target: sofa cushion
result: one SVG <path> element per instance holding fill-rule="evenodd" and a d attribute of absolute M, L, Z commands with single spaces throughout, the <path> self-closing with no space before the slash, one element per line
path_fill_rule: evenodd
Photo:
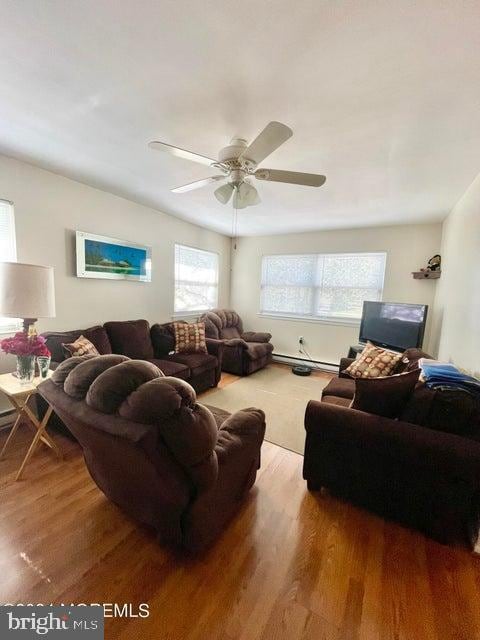
<path fill-rule="evenodd" d="M 203 405 L 210 410 L 212 414 L 219 429 L 223 424 L 231 415 L 231 413 L 225 410 L 206 404 Z"/>
<path fill-rule="evenodd" d="M 350 407 L 351 401 L 351 399 L 347 398 L 330 395 L 327 395 L 322 397 L 322 402 L 339 406 L 348 407 Z"/>
<path fill-rule="evenodd" d="M 333 396 L 345 398 L 350 401 L 353 399 L 355 392 L 355 383 L 353 379 L 349 378 L 333 378 L 326 386 L 323 390 L 322 395 L 322 400 L 327 396 Z"/>
<path fill-rule="evenodd" d="M 70 343 L 63 343 L 62 345 L 65 357 L 68 358 L 73 356 L 92 355 L 100 355 L 99 352 L 93 343 L 88 339 L 85 336 L 81 335 L 74 342 Z"/>
<path fill-rule="evenodd" d="M 206 354 L 207 352 L 205 332 L 205 324 L 202 322 L 195 323 L 177 322 L 173 322 L 173 329 L 175 337 L 175 353 L 183 353 L 187 354 L 192 353 L 201 353 Z"/>
<path fill-rule="evenodd" d="M 114 353 L 125 355 L 133 359 L 139 359 L 148 360 L 154 357 L 154 353 L 150 333 L 149 323 L 145 320 L 135 320 L 133 321 L 117 321 L 107 322 L 104 326 L 106 330 Z"/>
<path fill-rule="evenodd" d="M 176 362 L 169 359 L 160 359 L 152 358 L 147 360 L 155 365 L 163 372 L 165 376 L 172 376 L 180 378 L 184 380 L 189 380 L 191 376 L 191 372 L 188 366 L 182 363 Z"/>
<path fill-rule="evenodd" d="M 160 324 L 156 323 L 151 327 L 150 332 L 155 358 L 162 358 L 175 350 L 175 338 L 173 334 L 172 323 Z"/>
<path fill-rule="evenodd" d="M 112 350 L 108 335 L 104 327 L 102 326 L 95 326 L 85 330 L 83 333 L 84 337 L 88 339 L 96 348 L 100 355 L 104 355 L 111 354 Z"/>
<path fill-rule="evenodd" d="M 394 370 L 394 374 L 396 374 L 414 370 L 418 368 L 418 363 L 421 358 L 431 359 L 432 357 L 420 349 L 416 348 L 409 348 L 403 352 L 400 360 L 396 366 Z"/>
<path fill-rule="evenodd" d="M 430 428 L 436 430 L 451 433 L 475 440 L 480 441 L 480 401 L 470 394 L 459 390 L 434 390 L 427 387 L 419 382 L 400 416 L 401 420 Z"/>
<path fill-rule="evenodd" d="M 214 355 L 199 353 L 193 354 L 173 354 L 166 358 L 170 361 L 182 364 L 189 368 L 193 377 L 200 375 L 205 372 L 216 368 L 218 363 L 217 359 Z"/>
<path fill-rule="evenodd" d="M 247 348 L 246 353 L 248 358 L 252 360 L 256 360 L 264 357 L 270 354 L 273 350 L 273 345 L 270 343 L 247 343 Z"/>
<path fill-rule="evenodd" d="M 63 362 L 65 355 L 62 344 L 69 344 L 74 342 L 82 335 L 90 341 L 101 355 L 110 354 L 112 351 L 108 336 L 105 330 L 102 326 L 94 326 L 86 329 L 81 329 L 64 332 L 46 332 L 42 334 L 46 341 L 47 346 L 50 351 L 53 362 Z"/>
<path fill-rule="evenodd" d="M 374 378 L 390 376 L 401 359 L 402 354 L 386 350 L 376 346 L 368 342 L 367 345 L 360 355 L 343 373 L 346 373 L 353 378 Z"/>
<path fill-rule="evenodd" d="M 355 381 L 355 393 L 354 398 L 351 404 L 351 408 L 384 417 L 391 418 L 396 418 L 400 415 L 412 393 L 418 381 L 420 373 L 420 368 L 415 370 L 391 376 L 372 379 L 365 379 L 357 378 Z"/>
<path fill-rule="evenodd" d="M 237 328 L 238 327 L 232 326 L 233 327 L 228 326 L 230 327 L 224 327 L 221 332 L 221 338 L 223 339 L 227 339 L 227 340 L 239 338 L 241 337 L 240 333 Z"/>

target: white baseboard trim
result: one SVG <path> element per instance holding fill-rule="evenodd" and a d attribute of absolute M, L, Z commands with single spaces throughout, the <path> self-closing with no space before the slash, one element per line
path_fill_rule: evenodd
<path fill-rule="evenodd" d="M 290 356 L 279 354 L 273 353 L 273 361 L 293 366 L 296 365 L 304 365 L 312 367 L 312 369 L 316 369 L 330 373 L 338 373 L 338 365 L 331 363 L 327 363 L 316 361 L 310 361 L 305 358 Z"/>

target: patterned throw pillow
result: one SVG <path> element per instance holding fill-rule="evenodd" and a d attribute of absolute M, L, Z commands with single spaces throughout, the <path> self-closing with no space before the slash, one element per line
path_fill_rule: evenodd
<path fill-rule="evenodd" d="M 100 355 L 94 344 L 82 335 L 72 343 L 68 344 L 63 343 L 62 346 L 65 356 L 67 357 L 89 355 Z"/>
<path fill-rule="evenodd" d="M 197 323 L 190 323 L 174 322 L 173 326 L 175 337 L 175 353 L 207 353 L 205 333 L 205 323 L 201 322 Z"/>
<path fill-rule="evenodd" d="M 376 346 L 368 342 L 360 357 L 347 367 L 343 372 L 354 378 L 377 378 L 390 376 L 401 359 L 402 354 L 389 351 Z"/>

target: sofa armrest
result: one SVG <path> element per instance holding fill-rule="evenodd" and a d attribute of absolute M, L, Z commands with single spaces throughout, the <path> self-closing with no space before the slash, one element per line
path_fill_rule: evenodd
<path fill-rule="evenodd" d="M 241 338 L 232 338 L 234 339 L 223 340 L 224 345 L 227 347 L 231 347 L 235 348 L 246 349 L 248 348 L 248 344 Z"/>
<path fill-rule="evenodd" d="M 212 338 L 206 338 L 206 344 L 208 353 L 217 357 L 218 360 L 221 361 L 224 345 L 224 341 Z"/>
<path fill-rule="evenodd" d="M 245 332 L 241 334 L 241 338 L 246 342 L 267 343 L 271 340 L 272 336 L 270 333 L 264 332 L 255 332 L 251 331 L 249 332 Z"/>
<path fill-rule="evenodd" d="M 342 448 L 356 447 L 359 457 L 365 450 L 369 455 L 377 453 L 380 459 L 388 459 L 394 457 L 400 465 L 404 464 L 405 474 L 410 474 L 415 467 L 427 470 L 434 476 L 452 477 L 474 484 L 480 491 L 480 443 L 460 436 L 427 428 L 422 426 L 391 419 L 337 405 L 312 400 L 308 403 L 305 415 L 305 428 L 308 436 L 314 436 L 328 448 L 333 444 L 337 453 L 341 454 Z"/>
<path fill-rule="evenodd" d="M 355 361 L 355 359 L 349 358 L 342 358 L 340 359 L 339 370 L 339 377 L 344 378 L 350 378 L 352 377 L 347 374 L 343 373 L 346 368 Z"/>
<path fill-rule="evenodd" d="M 259 452 L 264 438 L 265 430 L 265 415 L 262 410 L 254 408 L 248 408 L 236 412 L 226 419 L 219 429 L 218 438 L 215 450 L 217 454 L 220 465 L 233 455 L 235 451 L 242 449 L 250 450 L 255 456 L 258 452 L 258 467 L 259 465 Z"/>
<path fill-rule="evenodd" d="M 215 356 L 217 360 L 217 364 L 215 374 L 215 387 L 219 383 L 221 376 L 222 365 L 224 346 L 224 342 L 221 340 L 210 338 L 206 338 L 206 342 L 207 350 L 209 354 Z"/>

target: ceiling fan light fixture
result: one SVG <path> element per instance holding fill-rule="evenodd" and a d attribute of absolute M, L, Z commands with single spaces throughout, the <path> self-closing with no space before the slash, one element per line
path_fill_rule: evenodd
<path fill-rule="evenodd" d="M 234 190 L 234 186 L 230 183 L 226 183 L 214 191 L 214 195 L 219 202 L 223 204 L 227 204 L 230 199 L 232 194 Z"/>
<path fill-rule="evenodd" d="M 233 205 L 234 209 L 241 209 L 245 208 L 249 206 L 245 200 L 242 197 L 239 187 L 236 187 L 234 192 L 233 199 Z"/>

